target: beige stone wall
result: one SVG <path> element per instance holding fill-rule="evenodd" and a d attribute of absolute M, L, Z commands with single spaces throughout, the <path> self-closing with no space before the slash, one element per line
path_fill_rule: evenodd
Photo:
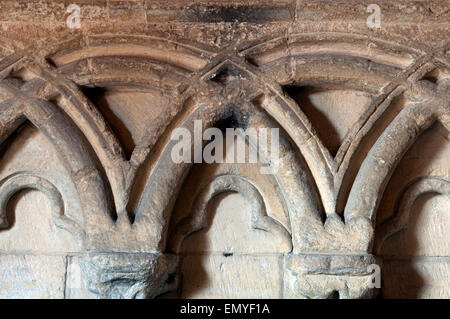
<path fill-rule="evenodd" d="M 0 298 L 368 298 L 450 298 L 450 145 L 449 141 L 450 115 L 450 7 L 448 1 L 202 1 L 37 1 L 0 1 Z M 202 120 L 203 127 L 252 129 L 279 128 L 280 148 L 277 170 L 265 175 L 260 168 L 269 167 L 261 153 L 257 163 L 175 163 L 170 154 L 175 143 L 170 136 L 180 126 L 193 133 L 196 120 Z M 232 145 L 224 147 L 225 155 L 240 144 L 249 152 L 255 151 L 255 141 L 238 136 Z M 373 29 L 367 7 L 372 3 L 379 6 L 381 24 Z M 373 289 L 371 267 L 375 264 L 381 268 L 381 288 Z"/>

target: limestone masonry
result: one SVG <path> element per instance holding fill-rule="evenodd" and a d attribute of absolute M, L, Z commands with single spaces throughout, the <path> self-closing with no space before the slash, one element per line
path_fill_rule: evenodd
<path fill-rule="evenodd" d="M 450 298 L 450 1 L 352 0 L 345 1 L 297 0 L 260 1 L 156 0 L 118 1 L 114 0 L 0 0 L 0 298 Z M 194 134 L 194 123 L 202 123 L 200 129 L 239 129 L 235 141 L 222 145 L 225 155 L 239 146 L 258 152 L 258 162 L 175 162 L 171 156 L 176 141 L 170 137 L 178 129 Z M 280 132 L 277 159 L 269 161 L 245 132 L 276 128 Z M 261 167 L 277 167 L 263 174 Z"/>

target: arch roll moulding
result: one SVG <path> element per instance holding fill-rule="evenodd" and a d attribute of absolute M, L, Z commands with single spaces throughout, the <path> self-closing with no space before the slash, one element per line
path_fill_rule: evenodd
<path fill-rule="evenodd" d="M 80 13 L 79 25 L 73 25 L 73 11 L 67 11 L 69 2 L 4 0 L 0 7 L 0 298 L 374 298 L 449 298 L 450 123 L 449 12 L 448 1 L 380 1 L 381 27 L 369 28 L 365 1 L 173 1 L 73 1 Z M 195 136 L 198 120 L 202 128 L 238 129 L 234 142 L 223 146 L 226 155 L 237 145 L 258 154 L 256 163 L 175 163 L 171 155 L 176 142 L 171 136 L 179 127 Z M 279 156 L 275 163 L 267 159 L 247 132 L 277 127 L 279 134 Z M 378 269 L 381 283 L 375 285 Z"/>

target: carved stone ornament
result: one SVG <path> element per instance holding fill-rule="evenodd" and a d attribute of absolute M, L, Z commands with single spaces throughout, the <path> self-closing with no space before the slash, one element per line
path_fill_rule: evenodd
<path fill-rule="evenodd" d="M 398 21 L 404 14 L 397 4 L 382 2 L 382 27 L 377 32 L 366 27 L 365 3 L 354 0 L 334 9 L 301 1 L 255 2 L 228 7 L 218 1 L 204 4 L 175 1 L 172 8 L 162 2 L 124 0 L 121 6 L 113 1 L 80 1 L 80 27 L 68 28 L 65 3 L 35 0 L 16 7 L 10 0 L 0 2 L 0 269 L 0 297 L 81 298 L 230 297 L 304 298 L 449 297 L 449 265 L 450 153 L 450 76 L 448 12 L 443 1 L 434 1 L 433 10 L 422 10 L 425 2 L 409 13 L 422 23 L 415 28 L 410 20 Z M 244 134 L 252 129 L 279 129 L 279 156 L 275 164 L 259 153 L 257 163 L 175 163 L 171 153 L 177 141 L 171 138 L 176 128 L 184 128 L 194 136 L 196 121 L 206 128 L 239 128 Z M 244 138 L 245 149 L 255 150 L 255 140 Z M 334 10 L 353 24 L 335 22 Z M 376 269 L 381 269 L 381 288 L 375 285 Z M 264 175 L 260 169 L 277 167 Z"/>

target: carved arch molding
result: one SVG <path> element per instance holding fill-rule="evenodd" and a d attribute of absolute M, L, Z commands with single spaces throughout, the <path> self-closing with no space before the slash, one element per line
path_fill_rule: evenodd
<path fill-rule="evenodd" d="M 450 197 L 450 181 L 448 173 L 421 176 L 411 181 L 399 192 L 391 215 L 378 223 L 376 217 L 388 184 L 404 156 L 425 131 L 437 125 L 447 134 L 450 127 L 448 43 L 430 51 L 367 36 L 334 32 L 316 32 L 272 36 L 219 50 L 193 41 L 176 41 L 169 38 L 128 34 L 97 34 L 49 42 L 37 52 L 19 47 L 5 39 L 1 41 L 0 78 L 0 140 L 4 154 L 24 127 L 33 126 L 49 141 L 66 173 L 63 177 L 40 169 L 3 170 L 0 182 L 0 235 L 12 231 L 17 225 L 11 223 L 9 202 L 23 189 L 35 189 L 45 194 L 51 206 L 53 225 L 74 237 L 77 246 L 66 256 L 80 267 L 80 280 L 90 294 L 104 298 L 152 298 L 177 290 L 182 281 L 180 274 L 181 250 L 186 239 L 210 225 L 209 208 L 221 193 L 238 192 L 249 203 L 252 229 L 267 234 L 269 243 L 263 253 L 281 253 L 280 277 L 283 282 L 281 298 L 326 298 L 338 295 L 342 298 L 372 297 L 376 294 L 369 284 L 372 280 L 371 264 L 383 265 L 382 246 L 391 237 L 407 228 L 413 204 L 423 195 L 435 193 Z M 170 157 L 172 147 L 171 132 L 179 126 L 194 132 L 194 120 L 201 120 L 204 127 L 279 128 L 282 133 L 279 168 L 275 174 L 260 176 L 254 168 L 243 165 L 174 164 Z M 326 143 L 292 92 L 301 87 L 348 89 L 369 97 L 369 102 L 333 151 Z M 136 93 L 132 103 L 139 103 L 138 94 L 155 97 L 157 110 L 139 108 L 117 111 L 134 118 L 135 129 L 128 140 L 102 109 L 95 94 L 112 91 Z M 272 213 L 276 205 L 281 214 Z"/>

